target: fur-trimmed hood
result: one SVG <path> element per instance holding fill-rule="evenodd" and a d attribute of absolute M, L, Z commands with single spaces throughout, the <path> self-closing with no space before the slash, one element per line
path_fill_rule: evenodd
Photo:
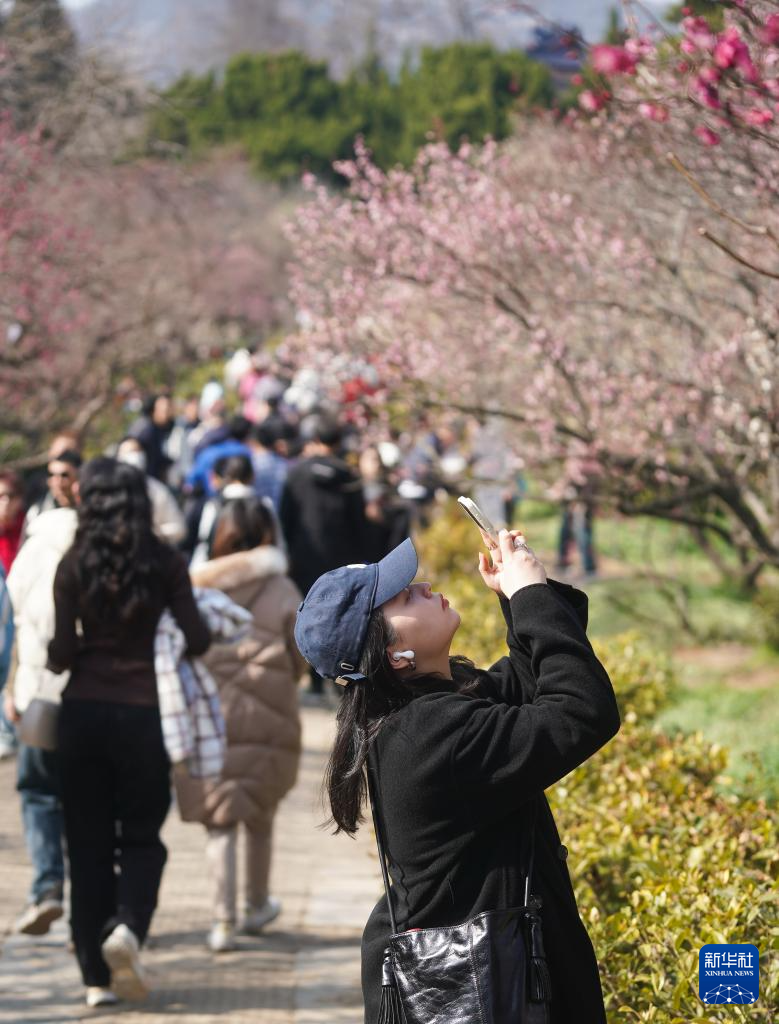
<path fill-rule="evenodd" d="M 195 586 L 225 590 L 230 590 L 273 576 L 286 575 L 288 568 L 286 556 L 278 547 L 268 545 L 210 560 L 192 569 L 190 575 Z"/>
<path fill-rule="evenodd" d="M 214 643 L 202 659 L 217 683 L 227 730 L 227 752 L 221 779 L 205 783 L 176 777 L 179 808 L 184 820 L 198 820 L 211 827 L 225 828 L 239 822 L 265 822 L 296 779 L 301 746 L 297 684 L 306 666 L 294 643 L 294 625 L 301 594 L 286 573 L 286 556 L 276 547 L 265 546 L 208 561 L 190 571 L 194 584 L 221 590 L 253 615 L 249 633 L 236 644 Z"/>

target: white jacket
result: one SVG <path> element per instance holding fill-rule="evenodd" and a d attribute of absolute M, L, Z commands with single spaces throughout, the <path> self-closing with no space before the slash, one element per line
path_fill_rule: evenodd
<path fill-rule="evenodd" d="M 68 673 L 54 675 L 46 669 L 48 645 L 54 634 L 54 608 L 53 587 L 54 577 L 61 558 L 73 543 L 77 521 L 77 512 L 69 508 L 58 508 L 43 512 L 30 523 L 27 537 L 13 563 L 7 582 L 15 617 L 17 666 L 12 685 L 15 707 L 21 714 L 36 695 L 57 701 L 68 680 Z"/>
<path fill-rule="evenodd" d="M 147 477 L 146 482 L 152 509 L 152 523 L 155 534 L 162 540 L 174 546 L 178 545 L 185 537 L 187 532 L 185 519 L 178 505 L 174 496 L 167 486 L 155 478 Z"/>

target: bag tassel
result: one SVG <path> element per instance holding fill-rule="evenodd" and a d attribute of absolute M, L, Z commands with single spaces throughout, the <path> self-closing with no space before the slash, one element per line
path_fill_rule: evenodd
<path fill-rule="evenodd" d="M 391 962 L 391 954 L 389 947 L 385 950 L 382 968 L 382 991 L 377 1024 L 405 1024 L 405 1020 Z"/>
<path fill-rule="evenodd" d="M 531 1002 L 539 1003 L 551 1001 L 552 995 L 551 977 L 545 955 L 543 940 L 541 919 L 535 908 L 528 916 L 530 927 L 530 984 Z"/>

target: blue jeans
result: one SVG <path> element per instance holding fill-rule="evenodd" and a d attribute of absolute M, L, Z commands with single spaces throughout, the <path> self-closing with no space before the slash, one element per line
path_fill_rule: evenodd
<path fill-rule="evenodd" d="M 570 564 L 570 555 L 571 547 L 575 544 L 578 550 L 583 570 L 588 573 L 595 572 L 597 567 L 593 543 L 593 520 L 594 516 L 593 507 L 589 504 L 584 505 L 580 504 L 575 508 L 566 502 L 563 506 L 558 545 L 558 568 L 567 568 Z"/>
<path fill-rule="evenodd" d="M 0 746 L 10 750 L 16 750 L 18 745 L 16 734 L 13 724 L 6 718 L 2 705 L 2 690 L 0 690 Z"/>
<path fill-rule="evenodd" d="M 65 872 L 62 845 L 64 823 L 59 788 L 57 754 L 20 743 L 17 762 L 17 790 L 21 795 L 22 815 L 26 845 L 33 869 L 33 878 L 29 898 L 31 903 L 39 903 L 45 898 L 62 899 Z"/>

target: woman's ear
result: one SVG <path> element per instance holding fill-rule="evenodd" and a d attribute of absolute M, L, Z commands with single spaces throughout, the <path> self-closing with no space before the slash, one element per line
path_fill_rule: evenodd
<path fill-rule="evenodd" d="M 413 669 L 416 667 L 415 658 L 415 652 L 411 650 L 393 650 L 388 647 L 387 652 L 388 657 L 393 668 L 398 671 L 402 671 L 406 669 Z"/>

